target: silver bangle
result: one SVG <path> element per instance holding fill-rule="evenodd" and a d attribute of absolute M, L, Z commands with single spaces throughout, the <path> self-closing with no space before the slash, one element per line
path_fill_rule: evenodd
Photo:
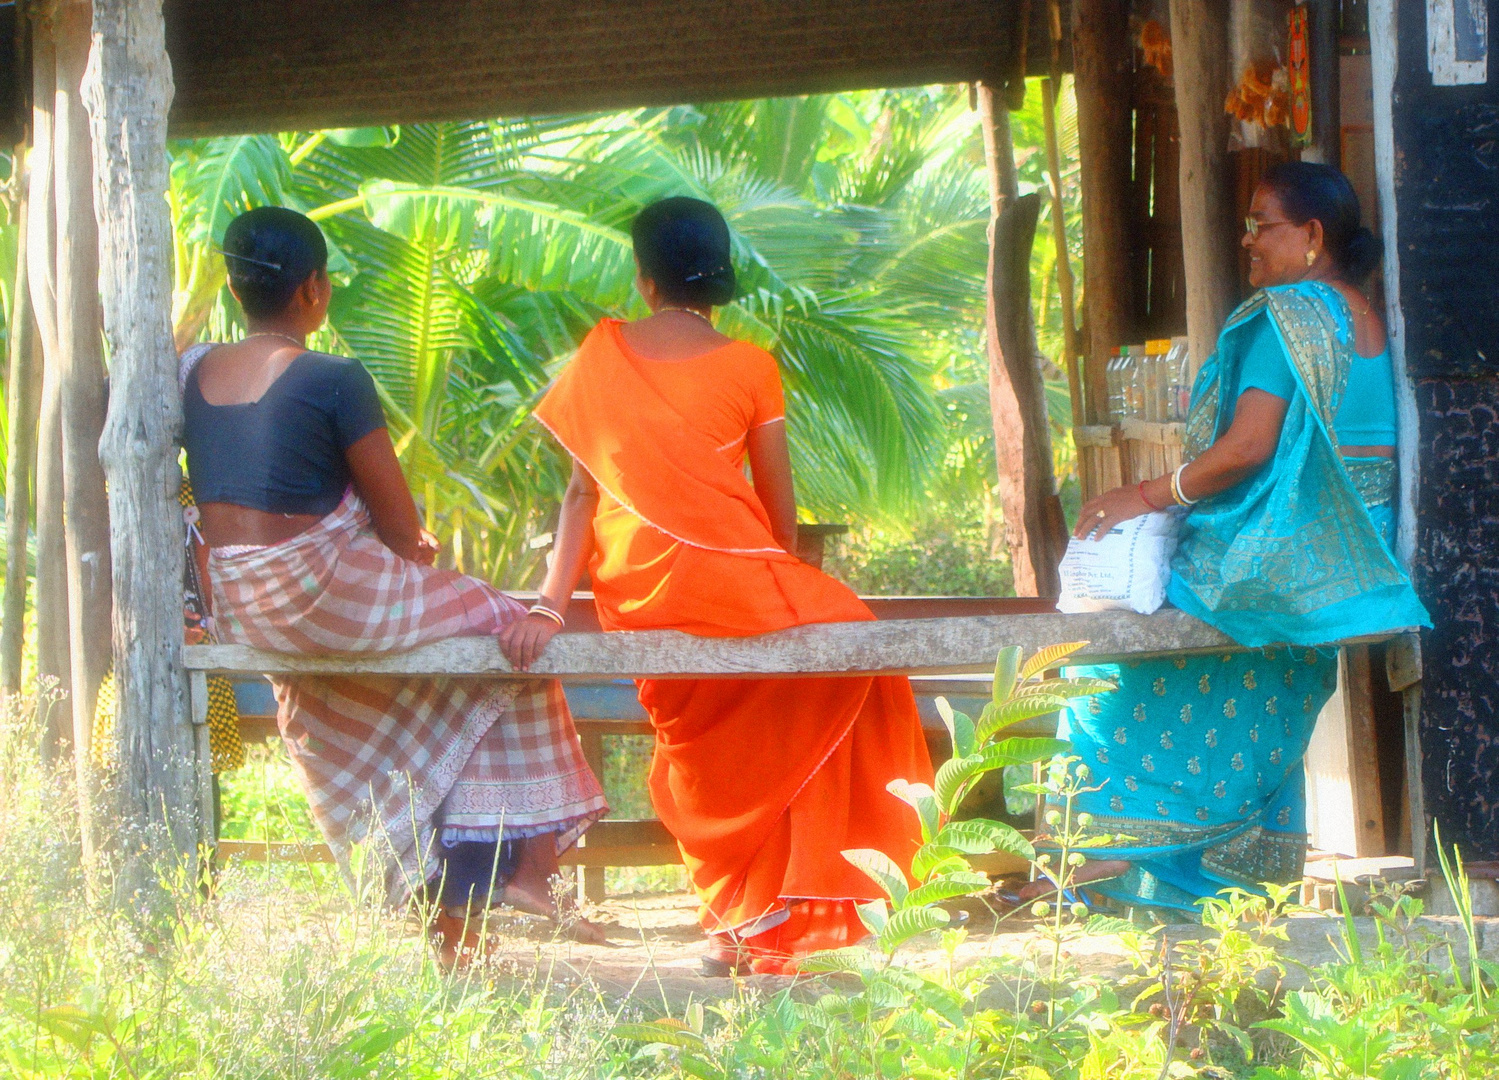
<path fill-rule="evenodd" d="M 531 614 L 540 615 L 553 621 L 560 628 L 565 628 L 565 620 L 561 614 L 547 606 L 538 602 L 532 605 L 528 610 L 527 615 Z"/>
<path fill-rule="evenodd" d="M 1201 499 L 1187 499 L 1181 486 L 1181 476 L 1188 463 L 1180 464 L 1171 476 L 1171 491 L 1178 504 L 1184 507 L 1190 507 L 1196 504 Z"/>

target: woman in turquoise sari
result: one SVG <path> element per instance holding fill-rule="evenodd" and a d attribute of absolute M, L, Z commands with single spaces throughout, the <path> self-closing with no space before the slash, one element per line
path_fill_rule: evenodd
<path fill-rule="evenodd" d="M 1397 479 L 1394 374 L 1382 323 L 1359 288 L 1379 259 L 1379 242 L 1360 223 L 1358 200 L 1344 175 L 1325 165 L 1297 162 L 1271 169 L 1255 194 L 1244 240 L 1256 293 L 1231 315 L 1196 382 L 1187 428 L 1187 464 L 1175 473 L 1105 493 L 1083 507 L 1076 536 L 1102 535 L 1120 521 L 1173 505 L 1186 507 L 1168 593 L 1170 602 L 1224 632 L 1249 651 L 1154 657 L 1077 672 L 1115 680 L 1117 691 L 1072 704 L 1061 729 L 1100 790 L 1080 797 L 1078 809 L 1092 814 L 1091 830 L 1115 837 L 1084 870 L 1089 889 L 1119 904 L 1192 912 L 1198 900 L 1231 886 L 1259 891 L 1261 883 L 1299 881 L 1306 849 L 1303 758 L 1318 714 L 1336 686 L 1337 639 L 1431 624 L 1393 552 Z"/>

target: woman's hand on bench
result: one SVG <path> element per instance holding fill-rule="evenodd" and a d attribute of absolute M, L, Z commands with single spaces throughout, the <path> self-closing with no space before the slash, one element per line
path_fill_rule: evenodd
<path fill-rule="evenodd" d="M 540 657 L 549 641 L 562 629 L 559 623 L 549 617 L 533 612 L 505 626 L 497 636 L 503 654 L 515 669 L 525 672 Z"/>

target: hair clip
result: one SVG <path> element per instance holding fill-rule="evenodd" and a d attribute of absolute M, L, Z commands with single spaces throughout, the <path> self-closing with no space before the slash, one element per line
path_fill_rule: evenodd
<path fill-rule="evenodd" d="M 728 268 L 723 266 L 719 266 L 711 270 L 700 272 L 696 272 L 686 275 L 683 279 L 683 283 L 690 283 L 724 273 Z"/>
<path fill-rule="evenodd" d="M 270 269 L 279 272 L 283 269 L 282 264 L 269 262 L 238 254 L 229 252 L 219 249 L 219 253 L 226 259 L 233 259 Z"/>

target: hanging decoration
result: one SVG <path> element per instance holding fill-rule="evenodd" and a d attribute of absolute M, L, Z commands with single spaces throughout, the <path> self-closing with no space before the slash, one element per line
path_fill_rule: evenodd
<path fill-rule="evenodd" d="M 1289 119 L 1293 146 L 1307 147 L 1312 142 L 1312 116 L 1308 13 L 1306 6 L 1297 6 L 1289 12 L 1288 55 L 1288 71 L 1290 100 Z"/>

